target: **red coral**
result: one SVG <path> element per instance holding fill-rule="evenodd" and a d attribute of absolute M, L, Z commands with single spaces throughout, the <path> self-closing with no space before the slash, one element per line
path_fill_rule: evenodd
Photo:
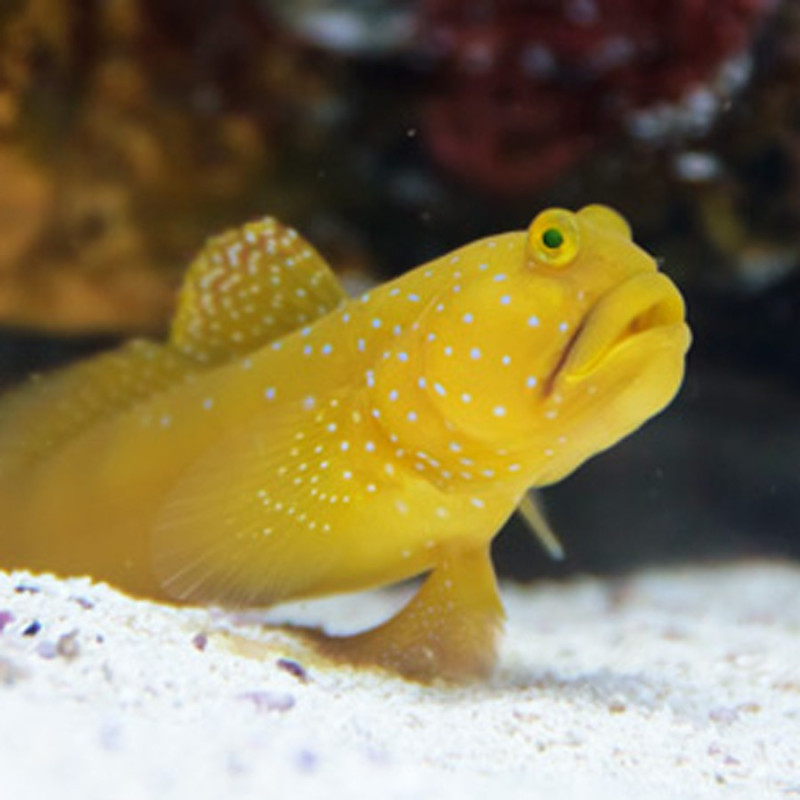
<path fill-rule="evenodd" d="M 763 17 L 776 5 L 776 0 L 486 0 L 424 0 L 421 29 L 424 39 L 441 64 L 441 82 L 427 112 L 426 135 L 431 149 L 439 161 L 464 178 L 496 191 L 515 191 L 539 188 L 585 155 L 598 140 L 621 128 L 634 112 L 681 101 L 694 90 L 714 80 L 725 62 L 748 48 Z"/>

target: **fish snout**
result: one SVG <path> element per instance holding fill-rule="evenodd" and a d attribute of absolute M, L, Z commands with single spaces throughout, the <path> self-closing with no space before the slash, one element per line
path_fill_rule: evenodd
<path fill-rule="evenodd" d="M 649 272 L 628 279 L 601 297 L 578 328 L 563 362 L 562 373 L 570 376 L 579 377 L 590 373 L 618 351 L 635 343 L 651 342 L 655 346 L 679 346 L 684 353 L 690 342 L 689 329 L 685 322 L 685 305 L 682 297 L 672 281 L 661 273 Z"/>

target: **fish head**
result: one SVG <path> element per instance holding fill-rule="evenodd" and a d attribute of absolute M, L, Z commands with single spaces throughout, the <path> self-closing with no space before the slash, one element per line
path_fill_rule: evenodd
<path fill-rule="evenodd" d="M 539 485 L 561 479 L 590 456 L 616 443 L 669 403 L 681 384 L 690 336 L 683 299 L 672 281 L 659 271 L 655 259 L 634 243 L 626 220 L 610 208 L 592 204 L 575 213 L 555 207 L 538 214 L 526 231 L 495 237 L 459 251 L 459 274 L 426 315 L 423 367 L 428 390 L 449 429 L 501 452 L 515 452 L 527 458 L 530 481 Z"/>

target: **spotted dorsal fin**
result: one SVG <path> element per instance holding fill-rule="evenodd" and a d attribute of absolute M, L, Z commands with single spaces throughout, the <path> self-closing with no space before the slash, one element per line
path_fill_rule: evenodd
<path fill-rule="evenodd" d="M 140 340 L 29 382 L 0 400 L 0 475 L 8 475 L 38 460 L 90 426 L 184 380 L 192 374 L 253 350 L 336 308 L 344 295 L 335 277 L 319 256 L 296 232 L 269 218 L 212 238 L 188 270 L 168 344 Z"/>
<path fill-rule="evenodd" d="M 181 289 L 178 309 L 171 329 L 170 344 L 183 353 L 204 364 L 218 364 L 246 354 L 309 323 L 333 310 L 346 297 L 332 271 L 318 253 L 294 230 L 268 217 L 226 232 L 211 239 L 190 266 Z"/>

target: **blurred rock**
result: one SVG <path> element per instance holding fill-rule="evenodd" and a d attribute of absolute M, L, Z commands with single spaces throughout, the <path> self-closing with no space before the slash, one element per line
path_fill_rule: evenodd
<path fill-rule="evenodd" d="M 442 65 L 442 76 L 428 111 L 424 132 L 437 159 L 467 182 L 504 194 L 537 190 L 583 159 L 611 134 L 626 128 L 641 140 L 660 139 L 683 132 L 704 133 L 729 95 L 743 83 L 749 71 L 745 60 L 766 15 L 777 5 L 773 0 L 740 0 L 664 3 L 654 0 L 565 0 L 558 2 L 520 4 L 511 0 L 426 0 L 420 28 L 428 48 Z"/>

